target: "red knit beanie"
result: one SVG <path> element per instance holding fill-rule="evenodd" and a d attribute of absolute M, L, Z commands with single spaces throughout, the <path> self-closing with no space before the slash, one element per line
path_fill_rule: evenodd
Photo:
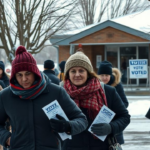
<path fill-rule="evenodd" d="M 13 78 L 14 78 L 16 73 L 22 71 L 27 71 L 32 72 L 36 75 L 41 79 L 41 75 L 36 63 L 36 61 L 30 53 L 28 52 L 27 51 L 24 46 L 19 46 L 16 51 L 15 56 L 15 58 L 12 63 L 12 68 L 11 72 L 10 83 L 13 83 Z"/>

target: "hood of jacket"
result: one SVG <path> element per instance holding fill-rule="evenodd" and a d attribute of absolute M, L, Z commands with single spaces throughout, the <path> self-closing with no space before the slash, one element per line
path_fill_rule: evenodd
<path fill-rule="evenodd" d="M 121 80 L 121 74 L 120 70 L 116 68 L 112 68 L 112 73 L 115 78 L 114 82 L 112 82 L 114 83 L 110 85 L 114 87 L 117 86 L 117 84 L 119 84 Z"/>

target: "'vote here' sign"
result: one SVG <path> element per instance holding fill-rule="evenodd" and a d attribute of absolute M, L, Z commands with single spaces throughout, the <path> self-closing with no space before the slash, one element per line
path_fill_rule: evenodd
<path fill-rule="evenodd" d="M 147 59 L 131 59 L 130 61 L 129 59 L 130 74 L 130 78 L 132 79 L 135 78 L 133 79 L 140 78 L 147 78 L 148 73 L 147 66 L 148 68 Z"/>

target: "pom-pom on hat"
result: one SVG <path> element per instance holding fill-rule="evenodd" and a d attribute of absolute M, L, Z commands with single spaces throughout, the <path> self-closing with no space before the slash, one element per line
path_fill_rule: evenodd
<path fill-rule="evenodd" d="M 12 83 L 16 73 L 22 71 L 26 71 L 33 72 L 36 76 L 37 74 L 38 79 L 39 77 L 41 81 L 41 75 L 36 63 L 36 61 L 30 53 L 28 52 L 27 51 L 24 46 L 19 46 L 17 49 L 15 54 L 15 58 L 12 63 L 12 68 L 11 72 L 10 83 Z"/>
<path fill-rule="evenodd" d="M 82 48 L 82 44 L 78 44 L 78 47 L 81 48 Z"/>
<path fill-rule="evenodd" d="M 108 61 L 102 61 L 100 64 L 98 71 L 98 75 L 105 74 L 112 75 L 112 64 Z"/>
<path fill-rule="evenodd" d="M 77 48 L 76 52 L 82 51 L 83 53 L 82 44 L 78 44 L 78 50 Z"/>

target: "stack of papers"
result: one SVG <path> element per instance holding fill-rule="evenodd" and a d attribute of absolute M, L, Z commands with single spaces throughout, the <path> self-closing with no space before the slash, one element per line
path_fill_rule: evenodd
<path fill-rule="evenodd" d="M 58 118 L 56 118 L 56 114 L 58 114 L 64 118 L 68 121 L 69 121 L 69 120 L 63 110 L 59 104 L 57 100 L 54 100 L 54 101 L 42 108 L 45 113 L 49 119 L 52 119 L 53 118 L 58 120 Z M 63 133 L 58 133 L 62 140 L 68 139 L 72 139 L 72 136 L 65 133 L 65 132 Z"/>
<path fill-rule="evenodd" d="M 106 139 L 107 135 L 103 136 L 98 136 L 91 131 L 91 128 L 93 124 L 104 123 L 110 123 L 113 118 L 114 118 L 115 114 L 114 112 L 104 105 L 103 106 L 100 111 L 91 125 L 88 130 L 90 132 L 96 136 L 98 138 L 103 141 Z"/>

